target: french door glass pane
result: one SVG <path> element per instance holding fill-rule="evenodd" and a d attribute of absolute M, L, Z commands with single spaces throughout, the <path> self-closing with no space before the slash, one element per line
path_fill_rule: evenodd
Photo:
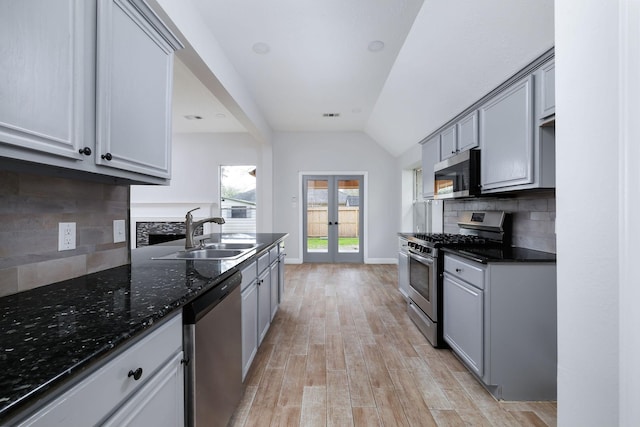
<path fill-rule="evenodd" d="M 329 230 L 328 223 L 328 199 L 329 195 L 328 188 L 328 180 L 313 180 L 309 179 L 307 182 L 307 252 L 328 253 L 328 234 Z"/>
<path fill-rule="evenodd" d="M 359 180 L 355 179 L 351 180 L 338 180 L 338 252 L 354 253 L 358 253 L 360 248 L 359 223 L 359 218 L 360 202 L 359 197 L 360 191 L 359 184 Z"/>

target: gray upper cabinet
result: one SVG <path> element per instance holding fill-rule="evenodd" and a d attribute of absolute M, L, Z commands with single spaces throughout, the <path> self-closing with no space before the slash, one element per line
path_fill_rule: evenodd
<path fill-rule="evenodd" d="M 477 147 L 479 146 L 478 135 L 478 117 L 477 110 L 464 117 L 455 124 L 443 131 L 440 135 L 440 160 L 444 160 L 462 151 Z"/>
<path fill-rule="evenodd" d="M 483 193 L 491 190 L 529 184 L 533 182 L 533 76 L 529 76 L 514 84 L 480 107 L 481 184 Z"/>
<path fill-rule="evenodd" d="M 423 197 L 432 199 L 434 196 L 434 165 L 440 161 L 440 135 L 437 135 L 422 143 L 422 168 L 423 190 Z"/>
<path fill-rule="evenodd" d="M 117 177 L 136 183 L 166 183 L 170 175 L 171 108 L 173 52 L 182 46 L 143 0 L 27 0 L 18 2 L 0 1 L 0 36 L 7 47 L 0 58 L 3 77 L 0 84 L 0 156 L 75 171 L 89 172 L 94 176 Z"/>
<path fill-rule="evenodd" d="M 440 135 L 440 160 L 443 160 L 452 156 L 456 154 L 458 150 L 457 137 L 457 129 L 456 125 L 454 125 L 443 131 Z"/>
<path fill-rule="evenodd" d="M 145 3 L 125 0 L 100 0 L 98 4 L 97 69 L 97 151 L 96 162 L 101 165 L 163 178 L 170 178 L 171 99 L 173 74 L 173 52 L 181 47 L 179 42 L 162 27 L 154 27 L 154 23 L 159 21 Z"/>
<path fill-rule="evenodd" d="M 478 120 L 478 111 L 473 111 L 473 112 L 464 117 L 457 123 L 458 147 L 458 151 L 462 151 L 478 147 L 479 145 Z"/>
<path fill-rule="evenodd" d="M 6 156 L 21 150 L 26 153 L 44 153 L 78 162 L 84 158 L 79 151 L 87 139 L 92 139 L 91 128 L 85 124 L 92 119 L 93 93 L 85 90 L 86 85 L 92 85 L 92 55 L 93 49 L 90 31 L 86 26 L 95 10 L 84 0 L 29 0 L 25 1 L 0 1 L 0 39 L 3 45 L 0 66 L 2 77 L 0 84 L 0 142 L 0 155 Z"/>
<path fill-rule="evenodd" d="M 536 73 L 537 97 L 536 99 L 538 120 L 543 121 L 555 115 L 555 63 L 553 60 L 541 66 L 539 70 Z"/>

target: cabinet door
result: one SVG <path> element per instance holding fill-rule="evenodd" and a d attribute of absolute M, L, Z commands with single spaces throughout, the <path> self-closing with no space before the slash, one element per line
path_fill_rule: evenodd
<path fill-rule="evenodd" d="M 409 278 L 409 258 L 407 253 L 403 252 L 399 252 L 398 274 L 398 278 L 399 290 L 405 298 L 408 298 Z"/>
<path fill-rule="evenodd" d="M 2 43 L 0 62 L 0 141 L 20 150 L 27 149 L 23 154 L 27 157 L 30 152 L 39 152 L 72 159 L 82 159 L 79 149 L 88 143 L 93 146 L 92 124 L 93 108 L 92 91 L 88 90 L 93 84 L 93 56 L 91 14 L 96 9 L 83 0 L 22 0 L 22 1 L 0 1 L 0 39 Z M 7 155 L 4 149 L 0 146 L 0 154 Z"/>
<path fill-rule="evenodd" d="M 440 156 L 440 139 L 439 135 L 426 141 L 422 146 L 422 166 L 423 188 L 423 198 L 434 198 L 434 165 L 439 162 Z"/>
<path fill-rule="evenodd" d="M 270 300 L 271 308 L 271 313 L 270 320 L 274 320 L 273 319 L 278 309 L 278 262 L 276 262 L 271 264 L 270 271 L 270 282 L 271 286 L 270 290 L 271 296 Z"/>
<path fill-rule="evenodd" d="M 479 146 L 478 135 L 478 115 L 477 111 L 475 111 L 459 121 L 457 125 L 458 146 L 458 150 L 462 151 L 477 147 Z"/>
<path fill-rule="evenodd" d="M 481 178 L 482 191 L 498 188 L 533 183 L 533 133 L 532 129 L 533 115 L 532 101 L 533 79 L 531 75 L 525 79 L 513 85 L 480 108 Z"/>
<path fill-rule="evenodd" d="M 111 417 L 102 425 L 106 427 L 145 426 L 164 426 L 169 427 L 180 426 L 184 424 L 184 369 L 182 363 L 183 353 L 181 352 L 176 355 L 131 398 Z"/>
<path fill-rule="evenodd" d="M 285 256 L 282 252 L 279 258 L 278 275 L 278 302 L 281 303 L 284 297 L 285 287 Z"/>
<path fill-rule="evenodd" d="M 258 344 L 260 344 L 264 338 L 270 325 L 271 315 L 271 290 L 270 269 L 265 269 L 258 279 Z"/>
<path fill-rule="evenodd" d="M 457 135 L 457 130 L 455 125 L 441 132 L 440 139 L 440 160 L 443 160 L 453 156 L 458 152 Z"/>
<path fill-rule="evenodd" d="M 541 67 L 539 71 L 536 74 L 539 80 L 535 83 L 539 87 L 537 103 L 538 107 L 538 116 L 541 120 L 549 117 L 555 114 L 555 62 L 551 61 Z"/>
<path fill-rule="evenodd" d="M 173 49 L 128 0 L 98 0 L 97 78 L 97 127 L 96 162 L 101 165 L 163 178 L 170 178 L 171 103 L 173 72 Z"/>
<path fill-rule="evenodd" d="M 444 319 L 443 334 L 445 340 L 476 374 L 482 377 L 484 369 L 483 360 L 484 344 L 484 328 L 483 291 L 456 279 L 445 272 L 443 282 Z"/>
<path fill-rule="evenodd" d="M 257 352 L 258 344 L 258 287 L 255 279 L 242 293 L 242 374 L 243 382 Z"/>

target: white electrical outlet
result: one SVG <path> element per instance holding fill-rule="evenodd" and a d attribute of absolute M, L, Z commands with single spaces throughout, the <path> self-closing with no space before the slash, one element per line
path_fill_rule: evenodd
<path fill-rule="evenodd" d="M 76 248 L 76 222 L 71 222 L 69 223 L 59 223 L 59 229 L 58 250 L 61 251 L 68 250 L 72 250 Z"/>
<path fill-rule="evenodd" d="M 113 223 L 113 237 L 114 243 L 124 242 L 126 241 L 125 226 L 125 220 L 114 220 Z"/>

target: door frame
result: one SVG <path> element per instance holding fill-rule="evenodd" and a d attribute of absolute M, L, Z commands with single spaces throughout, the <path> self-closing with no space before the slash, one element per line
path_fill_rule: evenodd
<path fill-rule="evenodd" d="M 367 242 L 368 224 L 368 172 L 364 171 L 298 171 L 298 228 L 300 255 L 301 261 L 304 262 L 304 226 L 305 222 L 303 216 L 304 210 L 304 176 L 350 176 L 354 175 L 358 176 L 362 176 L 363 182 L 363 187 L 362 192 L 363 196 L 362 213 L 362 233 L 361 240 L 363 259 L 363 263 L 367 263 L 368 257 L 368 246 Z"/>

